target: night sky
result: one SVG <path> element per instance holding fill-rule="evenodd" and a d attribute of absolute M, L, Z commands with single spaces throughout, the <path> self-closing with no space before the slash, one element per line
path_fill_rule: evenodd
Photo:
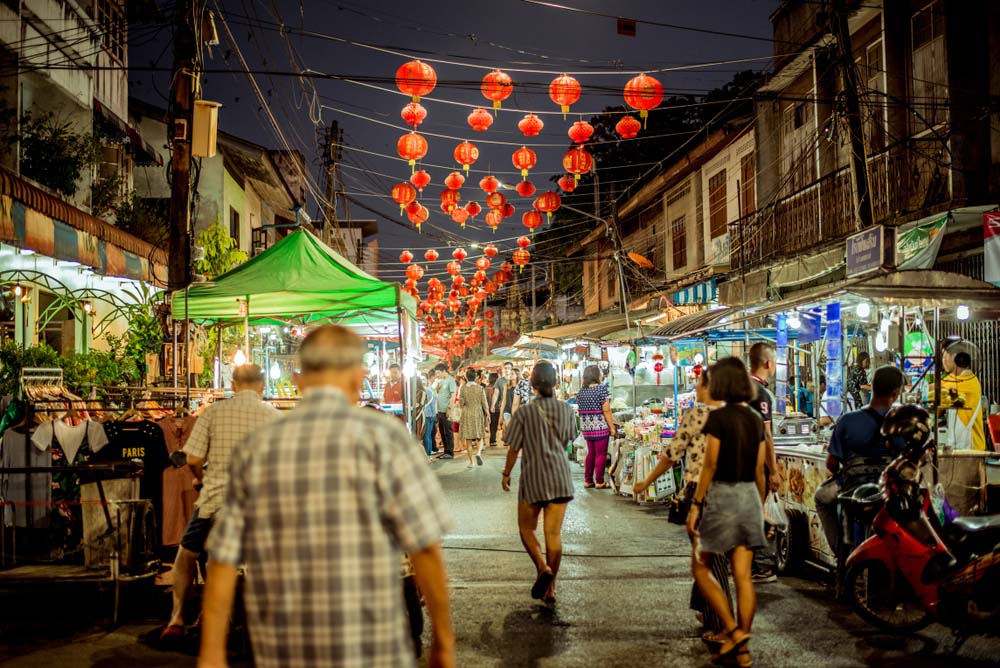
<path fill-rule="evenodd" d="M 336 118 L 345 133 L 342 174 L 345 189 L 357 201 L 382 213 L 381 217 L 352 204 L 352 218 L 378 218 L 382 278 L 401 279 L 396 255 L 406 247 L 422 258 L 424 249 L 435 246 L 447 258 L 448 246 L 489 239 L 505 250 L 525 231 L 519 218 L 530 202 L 511 191 L 505 193 L 518 210 L 493 236 L 483 221 L 485 212 L 463 230 L 438 208 L 443 178 L 458 167 L 451 153 L 464 138 L 477 144 L 481 153 L 463 188 L 463 200 L 484 201 L 478 182 L 489 171 L 508 184 L 521 179 L 511 162 L 511 153 L 524 143 L 538 152 L 538 164 L 529 177 L 541 192 L 555 187 L 548 179 L 563 172 L 559 161 L 571 142 L 565 133 L 574 120 L 586 120 L 608 106 L 623 104 L 622 89 L 633 72 L 747 58 L 745 62 L 654 74 L 670 94 L 698 95 L 729 80 L 737 70 L 766 68 L 772 51 L 768 15 L 778 6 L 777 0 L 565 0 L 557 4 L 649 21 L 751 36 L 759 39 L 717 35 L 639 23 L 635 37 L 617 35 L 616 20 L 517 0 L 409 2 L 394 0 L 226 0 L 220 3 L 225 20 L 216 20 L 221 44 L 204 52 L 204 68 L 224 71 L 203 77 L 203 98 L 221 102 L 220 129 L 271 148 L 284 147 L 242 68 L 241 50 L 289 146 L 304 153 L 312 170 L 316 196 L 323 192 L 324 182 L 317 152 L 320 129 Z M 438 87 L 422 103 L 429 115 L 418 129 L 429 141 L 429 151 L 422 164 L 434 179 L 422 197 L 432 216 L 419 236 L 387 195 L 394 183 L 408 179 L 411 168 L 396 156 L 396 139 L 408 130 L 398 112 L 410 100 L 398 92 L 393 80 L 396 69 L 410 58 L 345 43 L 337 39 L 363 42 L 430 61 L 439 78 Z M 167 26 L 155 40 L 130 47 L 131 67 L 154 66 L 164 71 L 131 73 L 131 94 L 165 107 L 172 59 Z M 447 103 L 456 102 L 491 108 L 478 87 L 487 67 L 503 69 L 512 76 L 515 88 L 487 132 L 473 132 L 465 120 L 472 108 Z M 559 112 L 547 93 L 548 82 L 563 71 L 573 72 L 585 90 L 565 121 L 560 114 L 542 115 L 546 127 L 538 137 L 524 138 L 516 125 L 526 112 Z M 357 79 L 367 85 L 339 80 L 288 76 L 305 70 Z M 312 196 L 307 208 L 314 216 L 319 204 Z M 239 48 L 234 50 L 227 34 L 227 25 Z"/>

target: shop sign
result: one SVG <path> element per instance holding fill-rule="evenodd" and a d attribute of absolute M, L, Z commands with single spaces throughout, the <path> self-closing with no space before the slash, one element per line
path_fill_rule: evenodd
<path fill-rule="evenodd" d="M 948 214 L 944 214 L 935 220 L 899 231 L 896 238 L 896 254 L 897 264 L 900 269 L 929 269 L 933 268 L 944 231 L 949 218 Z"/>
<path fill-rule="evenodd" d="M 883 268 L 888 268 L 894 265 L 894 252 L 895 248 L 892 231 L 880 226 L 876 226 L 847 238 L 846 255 L 846 273 L 848 278 L 860 276 L 878 271 Z"/>

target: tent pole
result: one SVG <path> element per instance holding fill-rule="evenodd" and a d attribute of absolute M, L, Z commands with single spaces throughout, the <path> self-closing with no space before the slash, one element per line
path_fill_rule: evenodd
<path fill-rule="evenodd" d="M 253 360 L 250 348 L 249 315 L 249 306 L 250 300 L 249 295 L 247 295 L 244 303 L 245 307 L 244 322 L 244 350 L 247 362 L 252 364 Z"/>
<path fill-rule="evenodd" d="M 190 390 L 191 380 L 191 363 L 190 340 L 189 294 L 189 284 L 185 288 L 185 318 L 184 322 L 185 330 L 185 394 L 186 406 L 190 411 L 191 401 L 191 394 Z"/>
<path fill-rule="evenodd" d="M 223 327 L 221 320 L 217 326 L 217 348 L 216 353 L 217 361 L 215 371 L 215 389 L 222 389 L 222 363 L 223 365 L 222 355 L 223 345 L 222 347 Z"/>
<path fill-rule="evenodd" d="M 411 394 L 411 383 L 415 382 L 413 377 L 406 377 L 404 373 L 403 380 L 403 411 L 404 421 L 411 433 L 416 433 L 414 426 L 411 422 L 410 400 Z M 399 341 L 400 361 L 401 370 L 406 368 L 406 362 L 408 358 L 407 341 L 404 335 L 403 318 L 403 310 L 397 306 L 397 321 Z"/>

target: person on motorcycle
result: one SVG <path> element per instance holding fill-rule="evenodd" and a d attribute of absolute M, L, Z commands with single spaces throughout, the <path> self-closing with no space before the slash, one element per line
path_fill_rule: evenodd
<path fill-rule="evenodd" d="M 905 382 L 905 377 L 901 370 L 892 366 L 882 366 L 875 371 L 872 381 L 872 398 L 869 406 L 844 414 L 836 424 L 828 447 L 827 468 L 831 475 L 817 490 L 815 496 L 816 507 L 825 536 L 835 556 L 840 554 L 841 538 L 838 497 L 842 492 L 851 490 L 866 482 L 876 482 L 883 469 L 894 453 L 893 443 L 881 434 L 884 418 L 898 398 Z"/>

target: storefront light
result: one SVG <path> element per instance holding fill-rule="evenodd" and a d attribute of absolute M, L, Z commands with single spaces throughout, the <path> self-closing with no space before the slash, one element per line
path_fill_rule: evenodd
<path fill-rule="evenodd" d="M 412 378 L 416 373 L 416 365 L 414 361 L 410 359 L 404 361 L 402 368 L 402 372 L 405 378 Z"/>
<path fill-rule="evenodd" d="M 234 366 L 241 366 L 247 363 L 246 357 L 242 349 L 238 349 L 235 353 L 233 357 L 233 362 Z"/>
<path fill-rule="evenodd" d="M 23 256 L 29 256 L 34 255 L 35 251 L 31 249 L 25 248 L 23 248 L 19 250 L 19 254 Z"/>
<path fill-rule="evenodd" d="M 963 321 L 968 320 L 970 316 L 970 311 L 968 306 L 964 304 L 959 304 L 956 310 L 956 316 L 958 320 Z"/>
<path fill-rule="evenodd" d="M 797 311 L 793 311 L 791 315 L 787 318 L 787 326 L 792 329 L 798 330 L 801 326 L 801 321 L 799 315 Z"/>
<path fill-rule="evenodd" d="M 273 380 L 277 380 L 281 378 L 281 369 L 278 363 L 275 361 L 271 366 L 269 370 L 270 378 Z"/>
<path fill-rule="evenodd" d="M 85 300 L 82 307 L 85 314 L 90 315 L 93 313 L 93 306 L 91 302 Z"/>
<path fill-rule="evenodd" d="M 862 301 L 857 304 L 856 309 L 856 314 L 858 318 L 862 319 L 866 319 L 870 316 L 871 312 L 871 307 L 869 303 L 865 301 Z"/>
<path fill-rule="evenodd" d="M 19 298 L 25 293 L 25 289 L 22 285 L 18 283 L 13 286 L 13 295 Z"/>
<path fill-rule="evenodd" d="M 880 330 L 876 336 L 874 345 L 877 352 L 885 352 L 888 347 L 888 334 L 884 331 Z"/>

